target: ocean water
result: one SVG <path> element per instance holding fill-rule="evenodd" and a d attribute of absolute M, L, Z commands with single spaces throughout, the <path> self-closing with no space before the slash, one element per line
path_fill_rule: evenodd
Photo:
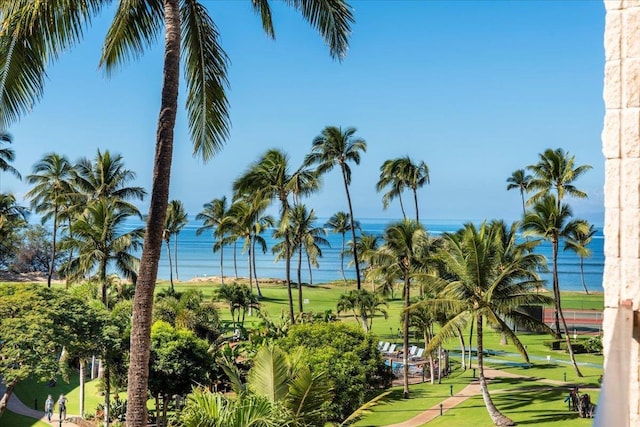
<path fill-rule="evenodd" d="M 220 252 L 213 253 L 212 249 L 214 240 L 210 232 L 196 237 L 196 231 L 202 224 L 192 219 L 178 236 L 178 280 L 185 281 L 195 278 L 220 275 Z M 341 279 L 340 266 L 341 235 L 329 232 L 326 237 L 331 246 L 322 248 L 323 255 L 319 260 L 319 268 L 312 269 L 313 283 L 317 284 Z M 604 266 L 603 237 L 602 232 L 598 231 L 590 245 L 592 256 L 584 259 L 584 278 L 589 291 L 601 292 Z M 559 281 L 562 290 L 583 290 L 580 275 L 580 258 L 570 251 L 564 251 L 561 243 L 558 259 Z M 259 278 L 285 278 L 285 264 L 283 259 L 275 263 L 271 248 L 275 244 L 270 232 L 263 234 L 268 246 L 266 255 L 258 250 L 256 261 L 256 269 Z M 454 232 L 462 227 L 463 221 L 424 221 L 424 225 L 430 235 L 436 236 L 446 232 Z M 360 219 L 362 231 L 371 234 L 382 235 L 384 228 L 395 220 L 386 219 Z M 234 277 L 233 246 L 225 246 L 223 253 L 224 277 Z M 242 241 L 237 244 L 237 259 L 238 277 L 248 277 L 247 253 L 242 251 Z M 158 274 L 159 279 L 169 279 L 169 264 L 164 244 Z M 544 242 L 535 250 L 547 257 L 551 270 L 551 248 L 549 243 Z M 355 269 L 347 264 L 350 259 L 347 255 L 344 262 L 346 278 L 355 279 Z M 303 259 L 302 270 L 302 281 L 309 283 L 309 274 L 305 258 Z M 296 280 L 297 255 L 292 261 L 291 270 L 292 280 Z M 551 273 L 543 273 L 542 278 L 548 281 L 547 287 L 551 287 Z M 327 219 L 320 219 L 318 225 L 323 224 Z M 345 240 L 350 241 L 348 232 Z M 131 222 L 131 226 L 140 226 Z M 171 245 L 173 255 L 173 239 Z"/>

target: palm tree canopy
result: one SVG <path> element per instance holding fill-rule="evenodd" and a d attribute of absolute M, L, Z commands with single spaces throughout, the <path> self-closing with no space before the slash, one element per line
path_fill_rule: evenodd
<path fill-rule="evenodd" d="M 592 252 L 588 247 L 597 231 L 594 225 L 588 224 L 586 222 L 580 227 L 575 227 L 568 231 L 565 243 L 564 250 L 571 250 L 577 254 L 580 258 L 587 258 L 591 256 Z"/>
<path fill-rule="evenodd" d="M 339 211 L 332 215 L 329 220 L 325 223 L 325 227 L 329 228 L 335 233 L 341 234 L 345 234 L 350 228 L 350 216 L 347 212 Z M 355 221 L 356 228 L 360 229 L 360 225 L 359 221 Z"/>
<path fill-rule="evenodd" d="M 537 191 L 531 198 L 532 203 L 540 199 L 551 189 L 555 189 L 558 203 L 560 203 L 566 194 L 573 197 L 582 199 L 587 198 L 587 194 L 574 186 L 573 182 L 583 174 L 593 168 L 589 165 L 575 166 L 575 157 L 566 152 L 562 148 L 556 149 L 548 149 L 539 155 L 539 162 L 533 165 L 527 166 L 527 169 L 533 172 L 534 176 L 529 183 L 529 188 Z"/>
<path fill-rule="evenodd" d="M 165 221 L 165 240 L 169 241 L 170 236 L 178 234 L 186 225 L 188 222 L 187 218 L 187 214 L 184 209 L 184 206 L 181 201 L 177 200 L 173 200 L 169 202 L 169 204 Z"/>
<path fill-rule="evenodd" d="M 507 180 L 507 190 L 518 189 L 521 194 L 528 191 L 530 183 L 532 179 L 531 175 L 526 174 L 525 169 L 519 169 L 515 171 L 511 175 Z"/>
<path fill-rule="evenodd" d="M 0 14 L 3 18 L 0 30 L 0 58 L 5 65 L 7 76 L 0 100 L 0 128 L 6 128 L 31 109 L 43 94 L 47 65 L 81 40 L 92 19 L 111 2 L 100 0 L 84 0 L 56 3 L 54 8 L 47 2 L 24 1 L 0 1 Z M 180 5 L 180 13 L 183 67 L 187 89 L 186 104 L 194 153 L 208 161 L 221 147 L 229 132 L 228 103 L 226 95 L 228 58 L 219 43 L 219 32 L 202 1 L 182 1 Z M 117 68 L 141 57 L 145 51 L 159 39 L 164 27 L 164 10 L 162 0 L 151 0 L 143 3 L 120 1 L 114 18 L 105 38 L 100 65 L 109 75 Z M 345 0 L 289 0 L 288 4 L 300 12 L 304 19 L 318 31 L 329 47 L 332 57 L 339 60 L 346 54 L 351 25 L 354 21 L 351 8 Z M 261 18 L 264 30 L 271 37 L 275 37 L 269 1 L 264 0 L 250 2 Z"/>
<path fill-rule="evenodd" d="M 22 179 L 21 175 L 18 170 L 13 167 L 9 163 L 15 161 L 15 153 L 12 149 L 8 148 L 0 148 L 0 170 L 2 171 L 9 172 L 19 179 Z M 12 140 L 11 136 L 5 132 L 0 132 L 0 144 L 6 143 L 11 144 Z"/>
<path fill-rule="evenodd" d="M 311 153 L 305 157 L 304 165 L 308 165 L 317 164 L 317 170 L 320 175 L 331 170 L 337 165 L 344 169 L 344 174 L 347 185 L 351 184 L 351 170 L 348 164 L 349 162 L 360 163 L 360 152 L 366 152 L 367 146 L 364 139 L 355 137 L 356 128 L 350 127 L 343 131 L 341 127 L 329 126 L 324 128 L 320 135 L 315 138 L 312 143 Z"/>
<path fill-rule="evenodd" d="M 42 215 L 42 223 L 46 222 L 54 216 L 56 210 L 60 209 L 60 205 L 69 201 L 74 192 L 70 181 L 73 175 L 73 166 L 66 157 L 55 153 L 44 154 L 44 157 L 33 166 L 33 172 L 26 177 L 28 183 L 35 186 L 30 191 L 25 194 L 26 198 L 31 200 L 31 205 L 35 212 Z"/>
<path fill-rule="evenodd" d="M 572 233 L 588 231 L 588 226 L 583 220 L 569 220 L 573 215 L 570 205 L 563 203 L 558 207 L 556 197 L 552 194 L 548 194 L 537 201 L 532 207 L 523 220 L 522 227 L 526 234 L 538 236 L 556 243 L 559 238 L 566 237 Z"/>

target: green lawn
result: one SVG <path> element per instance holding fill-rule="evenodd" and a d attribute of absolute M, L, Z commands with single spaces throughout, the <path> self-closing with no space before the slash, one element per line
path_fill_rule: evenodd
<path fill-rule="evenodd" d="M 486 366 L 493 367 L 529 377 L 552 379 L 596 388 L 603 369 L 599 367 L 580 366 L 585 378 L 578 378 L 571 366 L 565 363 L 570 359 L 564 351 L 552 351 L 541 343 L 550 336 L 535 334 L 521 333 L 517 335 L 526 347 L 532 363 L 531 367 L 510 366 L 498 362 L 525 362 L 513 345 L 500 345 L 500 334 L 486 327 L 484 347 L 494 353 L 486 362 Z M 549 386 L 530 380 L 498 380 L 490 386 L 490 390 L 519 389 L 516 393 L 495 393 L 494 400 L 497 406 L 520 424 L 540 425 L 585 426 L 590 425 L 590 420 L 578 419 L 576 414 L 567 411 L 563 402 L 568 386 Z M 440 385 L 422 384 L 411 386 L 411 399 L 402 399 L 402 387 L 395 387 L 385 403 L 374 408 L 372 412 L 357 422 L 356 426 L 379 426 L 404 421 L 448 398 L 451 384 L 455 393 L 471 382 L 472 370 L 464 372 L 456 371 Z M 480 396 L 474 397 L 427 425 L 430 426 L 470 425 L 480 427 L 492 425 Z M 330 309 L 335 313 L 336 302 L 341 294 L 355 287 L 352 283 L 335 282 L 330 284 L 303 286 L 303 298 L 309 301 L 304 306 L 305 311 L 322 312 Z M 53 390 L 44 384 L 26 383 L 19 384 L 16 394 L 28 405 L 37 397 L 41 406 L 48 393 L 54 394 L 65 393 L 69 396 L 69 413 L 77 413 L 79 394 L 76 377 L 69 385 L 58 384 Z M 397 294 L 396 299 L 389 302 L 387 319 L 380 315 L 375 318 L 372 331 L 381 340 L 402 343 L 397 331 L 401 326 L 402 301 Z M 282 284 L 262 284 L 263 308 L 274 320 L 283 315 L 288 318 L 288 300 L 286 287 Z M 603 309 L 603 294 L 563 293 L 563 307 L 577 309 Z M 207 282 L 176 283 L 176 290 L 199 289 L 207 296 L 212 296 L 218 285 Z M 87 384 L 86 412 L 92 412 L 102 399 L 95 390 L 96 381 Z M 603 355 L 581 354 L 576 356 L 577 362 L 603 365 Z M 451 361 L 459 361 L 459 342 L 453 339 L 443 347 L 451 351 Z M 219 303 L 220 315 L 223 320 L 230 321 L 232 317 L 225 303 Z M 247 326 L 256 324 L 259 320 L 256 315 L 246 318 Z M 421 337 L 412 336 L 410 342 L 420 346 L 424 345 Z M 355 322 L 348 312 L 339 317 L 344 322 Z M 168 288 L 168 282 L 160 282 L 156 288 L 158 292 Z M 40 424 L 20 424 L 16 421 L 9 426 L 35 426 Z M 293 289 L 294 304 L 297 308 L 297 289 Z M 590 392 L 595 401 L 597 393 Z M 370 284 L 364 283 L 363 287 L 369 289 Z M 546 361 L 546 356 L 551 356 L 551 362 Z M 3 417 L 0 426 L 5 426 Z M 536 390 L 525 390 L 531 386 Z"/>
<path fill-rule="evenodd" d="M 6 410 L 0 418 L 0 427 L 49 427 L 51 425 L 45 422 L 38 421 L 32 418 L 19 415 L 7 410 Z"/>

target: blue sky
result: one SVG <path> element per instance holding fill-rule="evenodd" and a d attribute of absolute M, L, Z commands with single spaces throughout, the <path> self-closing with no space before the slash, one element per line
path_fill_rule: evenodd
<path fill-rule="evenodd" d="M 601 1 L 476 1 L 352 1 L 356 19 L 348 55 L 341 63 L 333 61 L 319 36 L 292 10 L 279 4 L 273 5 L 277 41 L 265 37 L 248 1 L 205 1 L 221 33 L 221 42 L 231 60 L 229 71 L 232 131 L 224 150 L 207 164 L 192 157 L 184 109 L 179 110 L 170 197 L 182 200 L 190 214 L 195 215 L 206 201 L 231 194 L 231 182 L 267 149 L 277 147 L 289 153 L 293 167 L 298 167 L 314 139 L 326 125 L 354 126 L 369 145 L 360 165 L 353 165 L 352 188 L 355 215 L 360 218 L 399 217 L 401 212 L 395 205 L 384 211 L 375 187 L 383 160 L 406 155 L 429 164 L 432 183 L 419 191 L 421 217 L 428 220 L 517 219 L 521 208 L 518 192 L 506 192 L 506 179 L 514 170 L 536 162 L 540 151 L 560 147 L 575 155 L 578 163 L 593 165 L 593 169 L 576 183 L 591 196 L 586 201 L 571 201 L 575 215 L 602 224 L 604 170 L 600 136 L 604 111 L 602 98 L 604 7 Z M 108 78 L 97 68 L 101 43 L 113 12 L 105 11 L 86 32 L 85 40 L 51 67 L 43 99 L 21 121 L 10 128 L 17 158 L 14 164 L 25 176 L 43 154 L 52 151 L 67 155 L 71 160 L 94 156 L 98 148 L 122 154 L 127 167 L 137 172 L 138 184 L 150 190 L 152 161 L 160 94 L 162 57 L 161 44 Z M 325 177 L 322 192 L 305 201 L 321 218 L 346 208 L 344 192 L 337 170 Z M 29 187 L 3 173 L 0 188 L 22 197 Z"/>

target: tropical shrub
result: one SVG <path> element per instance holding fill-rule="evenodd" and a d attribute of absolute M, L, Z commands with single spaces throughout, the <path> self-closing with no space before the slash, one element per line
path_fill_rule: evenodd
<path fill-rule="evenodd" d="M 290 327 L 287 336 L 277 341 L 278 346 L 289 353 L 301 350 L 306 363 L 311 367 L 312 373 L 325 372 L 333 388 L 333 398 L 325 409 L 329 420 L 343 420 L 381 389 L 390 386 L 393 378 L 390 368 L 386 366 L 377 346 L 377 339 L 372 335 L 366 334 L 359 328 L 339 322 L 301 324 Z"/>

